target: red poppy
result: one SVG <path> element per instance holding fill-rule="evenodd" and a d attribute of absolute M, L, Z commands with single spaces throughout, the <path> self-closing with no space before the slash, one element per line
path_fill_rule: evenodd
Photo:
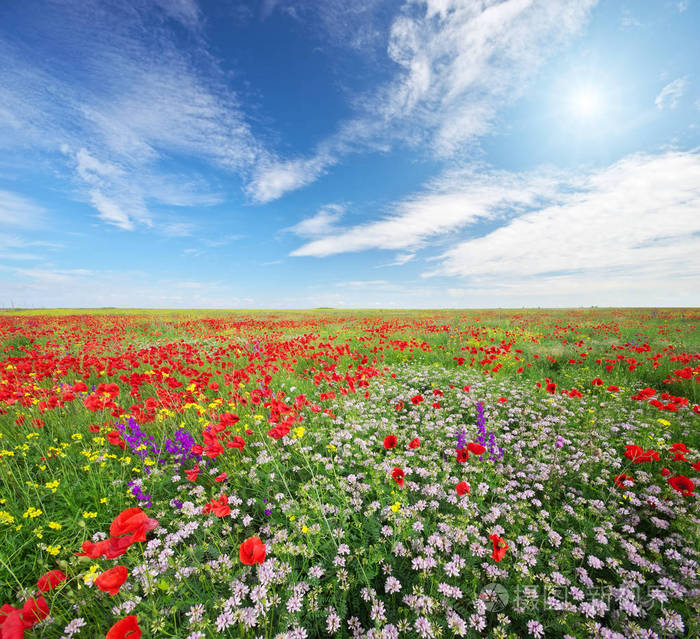
<path fill-rule="evenodd" d="M 112 596 L 116 595 L 118 593 L 121 586 L 126 580 L 129 574 L 127 569 L 125 566 L 117 565 L 99 575 L 95 580 L 95 585 L 101 590 L 107 592 Z"/>
<path fill-rule="evenodd" d="M 627 489 L 623 482 L 629 481 L 633 481 L 633 477 L 623 473 L 618 475 L 614 478 L 615 484 L 622 490 Z"/>
<path fill-rule="evenodd" d="M 700 472 L 700 459 L 693 463 L 691 463 L 691 467 L 693 467 L 696 471 Z"/>
<path fill-rule="evenodd" d="M 189 470 L 185 470 L 185 474 L 190 482 L 195 482 L 198 475 L 200 471 L 200 467 L 196 464 L 194 468 Z"/>
<path fill-rule="evenodd" d="M 467 494 L 470 492 L 470 488 L 466 481 L 460 481 L 456 486 L 456 491 L 459 496 L 464 496 L 462 495 Z"/>
<path fill-rule="evenodd" d="M 551 394 L 555 394 L 557 386 L 556 383 L 551 382 L 546 385 L 546 391 Z"/>
<path fill-rule="evenodd" d="M 117 430 L 112 430 L 107 435 L 107 439 L 111 445 L 119 446 L 123 451 L 125 448 L 125 442 L 122 438 L 120 432 Z"/>
<path fill-rule="evenodd" d="M 226 442 L 226 448 L 234 448 L 243 449 L 245 446 L 245 442 L 242 437 L 238 436 L 234 436 L 231 441 Z"/>
<path fill-rule="evenodd" d="M 637 445 L 626 445 L 626 450 L 624 454 L 626 458 L 631 460 L 635 463 L 641 463 L 646 462 L 659 461 L 660 459 L 658 452 L 651 450 L 644 451 L 644 449 Z"/>
<path fill-rule="evenodd" d="M 420 442 L 419 438 L 414 438 L 409 444 L 409 448 L 414 449 L 416 449 L 420 447 Z"/>
<path fill-rule="evenodd" d="M 664 467 L 661 471 L 661 475 L 665 477 L 669 475 L 671 471 L 667 468 Z"/>
<path fill-rule="evenodd" d="M 673 443 L 670 449 L 670 452 L 673 452 L 680 451 L 685 453 L 690 452 L 687 447 L 684 443 Z"/>
<path fill-rule="evenodd" d="M 607 390 L 610 392 L 617 392 L 621 389 L 617 386 L 615 385 L 611 385 L 607 387 Z"/>
<path fill-rule="evenodd" d="M 674 458 L 670 461 L 690 461 L 685 458 L 685 453 L 684 453 L 680 451 L 676 451 Z"/>
<path fill-rule="evenodd" d="M 91 424 L 89 427 L 89 431 L 93 433 L 98 433 L 100 432 L 100 428 L 99 425 L 95 424 Z"/>
<path fill-rule="evenodd" d="M 465 385 L 463 388 L 463 389 L 465 392 L 469 392 L 470 390 L 470 385 Z"/>
<path fill-rule="evenodd" d="M 597 378 L 591 381 L 592 386 L 593 385 L 598 386 L 602 386 L 603 384 L 603 383 L 602 379 L 598 378 Z"/>
<path fill-rule="evenodd" d="M 463 463 L 467 461 L 469 457 L 469 452 L 465 449 L 460 449 L 456 451 L 456 456 L 457 462 L 462 463 Z"/>
<path fill-rule="evenodd" d="M 146 538 L 145 533 L 157 527 L 158 523 L 156 519 L 150 519 L 139 507 L 133 507 L 124 510 L 115 518 L 110 527 L 110 535 L 115 536 L 119 536 L 133 533 L 133 542 L 145 542 Z"/>
<path fill-rule="evenodd" d="M 48 605 L 43 596 L 37 596 L 39 597 L 27 599 L 21 610 L 23 624 L 25 628 L 29 628 L 35 623 L 47 617 L 49 613 Z M 4 633 L 2 636 L 7 637 L 8 635 Z"/>
<path fill-rule="evenodd" d="M 440 403 L 438 402 L 434 402 L 432 406 L 433 406 L 434 409 L 440 409 L 441 407 Z"/>
<path fill-rule="evenodd" d="M 386 437 L 385 436 L 383 443 L 385 449 L 391 449 L 397 446 L 397 437 L 394 435 L 390 435 Z"/>
<path fill-rule="evenodd" d="M 509 546 L 505 542 L 505 540 L 496 534 L 492 534 L 489 538 L 493 543 L 493 550 L 492 557 L 496 562 L 500 562 L 504 557 Z"/>
<path fill-rule="evenodd" d="M 256 563 L 262 564 L 265 559 L 266 547 L 258 537 L 251 537 L 242 543 L 239 550 L 239 556 L 242 563 L 246 565 L 252 565 Z"/>
<path fill-rule="evenodd" d="M 398 411 L 399 411 L 403 410 L 404 406 L 404 402 L 403 401 L 399 401 L 395 406 L 395 410 Z"/>
<path fill-rule="evenodd" d="M 227 473 L 224 472 L 224 473 L 219 474 L 215 479 L 214 481 L 219 482 L 221 482 L 227 479 Z"/>
<path fill-rule="evenodd" d="M 487 449 L 482 445 L 477 443 L 471 442 L 467 444 L 467 450 L 472 453 L 476 455 L 480 455 L 484 453 Z"/>
<path fill-rule="evenodd" d="M 109 630 L 106 635 L 105 639 L 140 639 L 142 632 L 138 625 L 137 617 L 133 615 L 130 615 L 115 623 Z"/>
<path fill-rule="evenodd" d="M 203 513 L 213 512 L 214 515 L 218 517 L 223 517 L 229 515 L 231 511 L 228 502 L 228 498 L 224 493 L 216 500 L 212 499 L 203 509 Z"/>
<path fill-rule="evenodd" d="M 688 477 L 681 475 L 671 477 L 667 480 L 672 487 L 677 491 L 681 493 L 684 497 L 688 497 L 694 492 L 695 485 Z"/>
<path fill-rule="evenodd" d="M 508 399 L 504 397 L 500 397 L 498 400 L 498 402 L 502 404 L 507 402 L 508 400 Z"/>
<path fill-rule="evenodd" d="M 405 474 L 403 470 L 399 467 L 395 467 L 392 472 L 392 477 L 398 484 L 401 488 L 403 486 Z"/>
<path fill-rule="evenodd" d="M 45 573 L 38 581 L 37 586 L 41 592 L 46 592 L 55 588 L 55 587 L 66 579 L 66 575 L 61 570 L 57 569 Z"/>
<path fill-rule="evenodd" d="M 424 399 L 422 396 L 422 395 L 419 394 L 411 398 L 411 402 L 415 405 L 419 405 Z"/>

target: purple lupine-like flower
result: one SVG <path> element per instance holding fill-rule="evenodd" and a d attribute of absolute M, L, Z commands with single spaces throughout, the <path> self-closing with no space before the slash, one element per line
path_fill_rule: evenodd
<path fill-rule="evenodd" d="M 466 432 L 463 428 L 458 434 L 457 439 L 457 444 L 456 449 L 458 450 L 462 450 L 467 444 L 466 436 Z"/>
<path fill-rule="evenodd" d="M 145 502 L 143 505 L 145 507 L 152 507 L 152 498 L 150 494 L 144 492 L 141 487 L 137 481 L 133 481 L 128 483 L 131 488 L 131 492 L 137 499 L 137 500 Z"/>
<path fill-rule="evenodd" d="M 487 448 L 488 454 L 488 459 L 495 462 L 503 458 L 503 452 L 502 448 L 498 447 L 496 443 L 495 433 L 491 431 L 487 433 L 486 426 L 486 422 L 483 405 L 479 401 L 476 406 L 477 412 L 477 426 L 479 430 L 478 441 L 481 445 Z M 481 455 L 478 459 L 484 460 L 487 455 Z"/>

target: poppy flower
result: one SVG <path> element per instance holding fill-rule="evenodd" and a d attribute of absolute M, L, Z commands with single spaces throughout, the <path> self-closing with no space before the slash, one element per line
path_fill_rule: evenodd
<path fill-rule="evenodd" d="M 500 397 L 497 402 L 503 404 L 507 402 L 509 400 L 505 397 Z"/>
<path fill-rule="evenodd" d="M 467 494 L 470 492 L 470 488 L 466 481 L 460 481 L 456 486 L 456 491 L 459 496 L 464 496 L 462 495 Z"/>
<path fill-rule="evenodd" d="M 470 385 L 465 385 L 463 388 L 464 391 L 466 392 L 470 392 Z"/>
<path fill-rule="evenodd" d="M 107 439 L 111 445 L 119 446 L 123 451 L 125 448 L 125 442 L 122 438 L 120 432 L 117 430 L 112 430 L 107 435 Z"/>
<path fill-rule="evenodd" d="M 546 391 L 551 394 L 555 394 L 557 386 L 556 383 L 549 382 L 546 386 Z"/>
<path fill-rule="evenodd" d="M 664 467 L 661 471 L 661 475 L 665 477 L 669 475 L 671 471 L 667 468 Z"/>
<path fill-rule="evenodd" d="M 456 452 L 456 456 L 457 462 L 462 463 L 466 462 L 469 458 L 469 454 L 467 450 L 465 449 L 458 449 Z"/>
<path fill-rule="evenodd" d="M 245 446 L 245 442 L 242 437 L 238 436 L 234 436 L 231 441 L 227 442 L 226 445 L 227 448 L 234 448 L 243 449 Z"/>
<path fill-rule="evenodd" d="M 114 624 L 107 632 L 105 639 L 140 639 L 142 632 L 138 625 L 137 617 L 133 615 L 129 615 Z"/>
<path fill-rule="evenodd" d="M 409 448 L 414 449 L 416 449 L 420 447 L 420 442 L 419 438 L 414 438 L 409 444 Z"/>
<path fill-rule="evenodd" d="M 651 450 L 645 451 L 641 446 L 635 445 L 626 445 L 626 449 L 624 456 L 629 459 L 634 463 L 639 463 L 655 461 L 659 461 L 660 459 L 658 452 Z"/>
<path fill-rule="evenodd" d="M 224 472 L 224 473 L 219 474 L 214 480 L 214 481 L 219 482 L 221 482 L 227 479 L 227 473 Z"/>
<path fill-rule="evenodd" d="M 621 389 L 617 386 L 615 385 L 611 385 L 607 387 L 607 391 L 612 392 L 617 392 Z"/>
<path fill-rule="evenodd" d="M 482 445 L 477 443 L 471 442 L 467 444 L 467 450 L 472 453 L 476 455 L 480 455 L 484 453 L 487 449 Z"/>
<path fill-rule="evenodd" d="M 101 590 L 107 592 L 112 596 L 116 595 L 118 593 L 121 586 L 126 580 L 128 576 L 128 569 L 124 566 L 118 565 L 100 574 L 95 580 L 95 585 Z"/>
<path fill-rule="evenodd" d="M 419 394 L 411 398 L 411 402 L 415 405 L 418 405 L 425 400 L 424 399 L 423 396 Z"/>
<path fill-rule="evenodd" d="M 211 499 L 210 503 L 205 505 L 202 512 L 204 513 L 213 512 L 214 515 L 218 517 L 223 517 L 229 515 L 231 511 L 230 507 L 228 504 L 228 498 L 224 493 L 216 500 Z"/>
<path fill-rule="evenodd" d="M 242 563 L 246 565 L 252 565 L 256 563 L 262 564 L 265 559 L 266 547 L 258 537 L 251 537 L 242 543 L 239 550 L 239 556 Z"/>
<path fill-rule="evenodd" d="M 198 475 L 200 471 L 200 469 L 198 465 L 194 465 L 196 466 L 192 469 L 184 471 L 189 481 L 194 482 L 195 482 Z"/>
<path fill-rule="evenodd" d="M 685 453 L 690 452 L 687 447 L 684 443 L 673 443 L 670 449 L 670 452 L 674 452 L 679 451 Z"/>
<path fill-rule="evenodd" d="M 509 546 L 505 542 L 505 540 L 496 534 L 492 534 L 489 538 L 493 543 L 493 552 L 491 556 L 496 562 L 500 562 L 504 557 Z"/>
<path fill-rule="evenodd" d="M 681 475 L 671 477 L 667 480 L 672 487 L 677 491 L 681 493 L 684 497 L 688 497 L 694 492 L 695 485 L 688 477 Z"/>
<path fill-rule="evenodd" d="M 133 533 L 133 542 L 145 542 L 146 538 L 145 533 L 157 527 L 159 523 L 154 519 L 150 519 L 139 507 L 133 507 L 124 510 L 115 518 L 110 527 L 110 535 L 114 537 Z"/>
<path fill-rule="evenodd" d="M 403 470 L 399 467 L 395 467 L 392 472 L 393 479 L 397 482 L 400 487 L 402 487 L 404 483 L 404 479 L 405 475 Z"/>
<path fill-rule="evenodd" d="M 100 432 L 100 428 L 99 425 L 95 424 L 91 424 L 89 427 L 89 431 L 92 433 L 98 433 Z"/>
<path fill-rule="evenodd" d="M 49 613 L 48 605 L 43 596 L 28 599 L 21 610 L 23 625 L 27 628 L 47 617 Z M 8 636 L 4 632 L 3 637 Z"/>
<path fill-rule="evenodd" d="M 39 579 L 37 583 L 37 588 L 42 592 L 46 592 L 55 588 L 55 587 L 66 579 L 66 575 L 59 569 L 55 569 L 46 573 L 41 577 Z"/>
<path fill-rule="evenodd" d="M 622 490 L 626 489 L 625 482 L 633 481 L 633 477 L 623 473 L 618 475 L 614 477 L 615 484 Z"/>
<path fill-rule="evenodd" d="M 385 436 L 383 443 L 385 449 L 393 449 L 397 444 L 397 437 L 394 435 L 390 435 L 386 437 Z"/>
<path fill-rule="evenodd" d="M 395 410 L 398 411 L 399 411 L 403 410 L 404 406 L 404 405 L 403 401 L 399 401 L 395 406 Z"/>

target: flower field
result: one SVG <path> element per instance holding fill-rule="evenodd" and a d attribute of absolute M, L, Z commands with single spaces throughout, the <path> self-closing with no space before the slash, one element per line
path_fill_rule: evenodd
<path fill-rule="evenodd" d="M 0 315 L 0 637 L 137 639 L 141 637 L 284 639 L 343 637 L 382 639 L 444 637 L 543 638 L 700 637 L 700 339 L 698 310 L 589 309 L 579 310 L 224 312 L 23 313 Z"/>

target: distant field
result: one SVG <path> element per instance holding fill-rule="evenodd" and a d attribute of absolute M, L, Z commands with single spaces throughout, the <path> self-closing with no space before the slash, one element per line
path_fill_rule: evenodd
<path fill-rule="evenodd" d="M 700 523 L 697 492 L 700 472 L 700 309 L 593 309 L 347 310 L 12 309 L 0 312 L 0 600 L 0 637 L 102 637 L 117 623 L 118 637 L 275 637 L 456 637 L 700 637 Z"/>

